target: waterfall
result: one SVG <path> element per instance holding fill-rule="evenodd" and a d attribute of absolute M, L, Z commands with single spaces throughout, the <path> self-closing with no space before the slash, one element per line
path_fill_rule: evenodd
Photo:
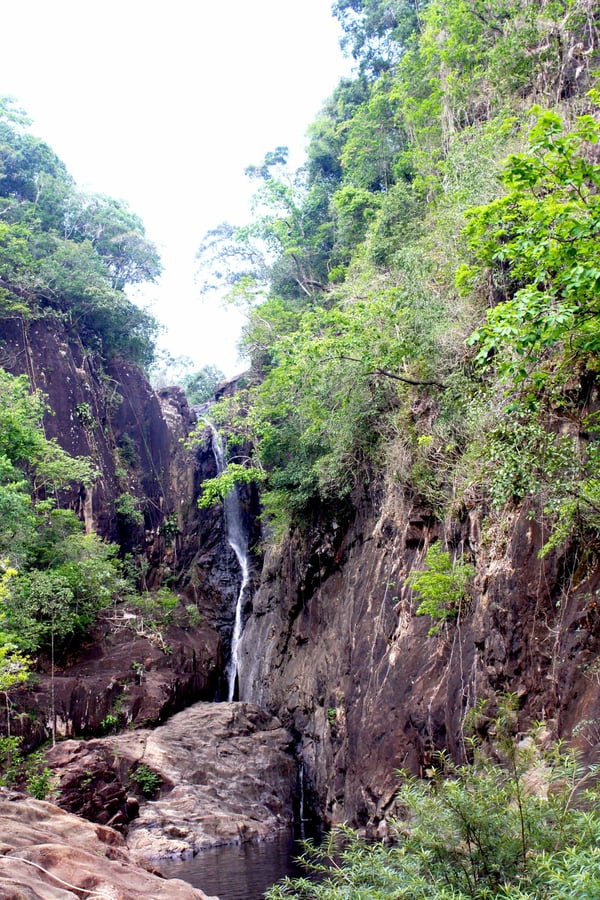
<path fill-rule="evenodd" d="M 306 839 L 306 829 L 305 825 L 306 821 L 305 814 L 305 798 L 304 775 L 304 763 L 301 757 L 300 758 L 298 769 L 299 799 L 299 835 L 301 840 Z"/>
<path fill-rule="evenodd" d="M 243 626 L 242 618 L 244 595 L 249 582 L 250 574 L 246 531 L 244 527 L 239 497 L 236 487 L 224 499 L 224 511 L 228 542 L 235 554 L 241 571 L 241 583 L 235 607 L 234 625 L 231 640 L 229 661 L 226 671 L 228 689 L 227 700 L 232 701 L 234 697 L 238 665 L 238 648 Z M 212 447 L 218 473 L 222 473 L 226 467 L 225 451 L 222 439 L 218 431 L 210 421 L 203 419 L 211 431 Z"/>

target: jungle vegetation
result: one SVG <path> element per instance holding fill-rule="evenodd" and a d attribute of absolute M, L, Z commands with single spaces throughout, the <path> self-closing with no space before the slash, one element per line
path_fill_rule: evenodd
<path fill-rule="evenodd" d="M 274 531 L 308 527 L 315 518 L 335 514 L 383 484 L 428 507 L 438 520 L 459 519 L 475 505 L 492 519 L 523 506 L 545 526 L 544 553 L 576 547 L 585 567 L 598 562 L 600 523 L 598 383 L 600 340 L 600 128 L 597 80 L 600 9 L 586 0 L 337 0 L 332 7 L 344 30 L 344 44 L 356 61 L 355 77 L 341 82 L 309 128 L 306 164 L 291 172 L 285 147 L 278 147 L 246 171 L 257 185 L 252 221 L 241 227 L 223 223 L 206 236 L 198 252 L 207 285 L 228 283 L 230 300 L 248 307 L 248 322 L 241 345 L 251 362 L 244 389 L 210 410 L 227 427 L 232 464 L 220 479 L 225 491 L 236 480 L 261 479 L 265 521 Z M 499 745 L 472 743 L 469 761 L 458 767 L 443 755 L 424 782 L 402 775 L 399 799 L 404 812 L 391 845 L 366 844 L 349 831 L 304 854 L 304 863 L 318 877 L 292 880 L 268 892 L 274 898 L 524 898 L 594 897 L 599 889 L 597 794 L 574 755 L 504 731 Z M 435 544 L 412 583 L 435 626 L 459 615 L 472 569 Z M 220 501 L 219 479 L 207 485 L 203 504 Z M 535 770 L 544 784 L 529 784 Z"/>
<path fill-rule="evenodd" d="M 77 334 L 86 349 L 97 352 L 105 359 L 118 356 L 146 367 L 152 362 L 157 323 L 149 313 L 134 304 L 125 293 L 126 286 L 155 280 L 162 271 L 157 249 L 146 237 L 141 219 L 123 202 L 103 195 L 86 193 L 79 190 L 62 162 L 48 145 L 28 131 L 30 121 L 9 97 L 0 100 L 0 319 L 17 318 L 30 322 L 41 317 L 57 320 Z"/>
<path fill-rule="evenodd" d="M 230 300 L 249 309 L 242 345 L 251 362 L 245 389 L 211 410 L 226 425 L 235 466 L 222 477 L 234 481 L 243 465 L 262 478 L 265 518 L 274 529 L 307 523 L 318 511 L 337 510 L 369 484 L 392 483 L 427 504 L 438 517 L 458 516 L 477 502 L 497 510 L 526 502 L 548 529 L 548 548 L 585 537 L 596 547 L 600 512 L 596 399 L 599 343 L 600 205 L 598 95 L 594 74 L 598 59 L 598 9 L 587 0 L 338 0 L 333 6 L 357 65 L 355 77 L 341 82 L 309 128 L 306 164 L 296 172 L 288 168 L 286 147 L 277 147 L 246 172 L 257 185 L 252 220 L 242 227 L 223 223 L 206 236 L 198 252 L 207 287 L 227 283 Z M 209 485 L 206 502 L 219 497 L 218 485 Z"/>
<path fill-rule="evenodd" d="M 9 97 L 0 98 L 0 348 L 3 324 L 17 319 L 24 332 L 40 318 L 75 337 L 86 354 L 94 354 L 101 371 L 104 361 L 117 358 L 146 367 L 152 362 L 157 322 L 128 298 L 126 287 L 157 278 L 162 268 L 155 246 L 146 238 L 141 220 L 122 202 L 105 196 L 81 192 L 52 148 L 29 132 L 30 121 Z M 73 458 L 45 434 L 44 417 L 50 413 L 44 395 L 33 387 L 26 375 L 16 377 L 0 367 L 0 689 L 8 700 L 7 689 L 24 680 L 35 664 L 36 654 L 60 655 L 89 629 L 98 615 L 126 587 L 117 547 L 87 533 L 75 512 L 61 505 L 61 492 L 76 484 L 90 487 L 97 475 L 91 458 Z M 93 414 L 85 402 L 75 412 L 83 423 L 93 425 Z"/>

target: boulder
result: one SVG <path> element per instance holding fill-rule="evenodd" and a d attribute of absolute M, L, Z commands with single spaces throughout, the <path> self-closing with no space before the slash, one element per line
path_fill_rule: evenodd
<path fill-rule="evenodd" d="M 251 703 L 199 703 L 172 717 L 166 724 L 151 731 L 141 730 L 90 741 L 66 741 L 47 752 L 47 762 L 59 780 L 61 805 L 101 823 L 110 823 L 127 831 L 127 844 L 137 858 L 157 859 L 183 857 L 209 847 L 255 839 L 268 839 L 292 827 L 297 774 L 291 734 L 273 717 Z M 157 785 L 155 795 L 144 797 L 143 788 L 150 794 L 148 781 Z"/>
<path fill-rule="evenodd" d="M 57 900 L 93 895 L 119 900 L 137 900 L 141 897 L 154 900 L 212 900 L 201 891 L 178 879 L 167 879 L 139 865 L 131 858 L 122 836 L 114 830 L 87 822 L 44 801 L 39 801 L 0 789 L 0 899 Z"/>

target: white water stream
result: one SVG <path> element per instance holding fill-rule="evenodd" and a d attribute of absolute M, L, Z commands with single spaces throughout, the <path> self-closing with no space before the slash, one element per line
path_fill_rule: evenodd
<path fill-rule="evenodd" d="M 237 489 L 233 489 L 224 499 L 224 509 L 228 543 L 235 553 L 241 572 L 241 583 L 235 607 L 234 625 L 231 639 L 230 658 L 226 672 L 228 688 L 227 701 L 232 701 L 234 697 L 238 665 L 238 648 L 243 626 L 242 620 L 244 596 L 250 578 L 247 537 L 243 522 L 241 507 Z M 225 452 L 222 439 L 219 433 L 212 423 L 204 419 L 211 432 L 212 448 L 217 468 L 219 474 L 225 470 L 226 466 Z"/>

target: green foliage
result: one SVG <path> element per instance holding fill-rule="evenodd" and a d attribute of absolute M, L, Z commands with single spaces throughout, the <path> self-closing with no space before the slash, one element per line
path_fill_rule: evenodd
<path fill-rule="evenodd" d="M 160 526 L 159 531 L 162 536 L 167 540 L 173 540 L 180 532 L 178 520 L 176 513 L 172 513 L 164 519 Z"/>
<path fill-rule="evenodd" d="M 461 561 L 452 561 L 448 552 L 442 550 L 439 543 L 430 545 L 425 557 L 426 569 L 412 569 L 405 580 L 421 597 L 421 601 L 416 611 L 417 615 L 428 615 L 435 620 L 441 620 L 440 624 L 434 625 L 429 631 L 430 636 L 438 632 L 441 622 L 458 617 L 469 598 L 469 582 L 474 573 L 473 567 Z"/>
<path fill-rule="evenodd" d="M 26 787 L 28 794 L 38 800 L 46 800 L 53 789 L 53 772 L 47 767 L 45 767 L 39 772 L 31 774 L 27 781 Z"/>
<path fill-rule="evenodd" d="M 117 498 L 115 502 L 115 510 L 120 523 L 125 529 L 130 529 L 142 527 L 144 523 L 144 518 L 139 506 L 139 501 L 132 495 L 128 493 L 122 493 Z"/>
<path fill-rule="evenodd" d="M 76 635 L 84 634 L 94 622 L 99 611 L 110 605 L 114 596 L 124 588 L 120 565 L 116 557 L 117 547 L 102 542 L 95 534 L 84 535 L 78 522 L 78 533 L 72 533 L 62 539 L 52 540 L 46 535 L 36 563 L 44 568 L 32 568 L 22 571 L 11 580 L 9 598 L 4 607 L 1 620 L 3 626 L 21 649 L 31 652 L 50 647 L 51 642 L 60 650 Z"/>
<path fill-rule="evenodd" d="M 185 390 L 189 405 L 201 404 L 213 399 L 216 387 L 226 379 L 223 372 L 214 365 L 207 365 L 196 372 L 186 375 L 182 381 L 182 386 Z"/>
<path fill-rule="evenodd" d="M 118 730 L 119 724 L 119 718 L 118 714 L 112 713 L 108 713 L 100 723 L 100 727 L 103 733 L 110 734 L 114 733 Z"/>
<path fill-rule="evenodd" d="M 441 753 L 438 768 L 432 768 L 426 781 L 404 775 L 397 799 L 403 816 L 395 822 L 396 835 L 390 846 L 365 842 L 345 827 L 334 831 L 319 847 L 308 844 L 300 860 L 313 877 L 286 880 L 266 893 L 269 900 L 282 900 L 287 897 L 321 900 L 396 898 L 411 900 L 483 900 L 494 897 L 506 900 L 554 900 L 570 897 L 593 898 L 597 893 L 600 869 L 597 843 L 600 832 L 598 787 L 590 787 L 595 770 L 585 770 L 574 752 L 559 747 L 542 750 L 533 734 L 519 741 L 510 730 L 510 709 L 503 709 L 493 725 L 498 736 L 492 752 L 471 740 L 472 763 L 458 766 Z"/>
<path fill-rule="evenodd" d="M 577 473 L 577 448 L 572 439 L 565 435 L 555 435 L 536 419 L 511 417 L 501 423 L 488 434 L 484 449 L 487 476 L 491 500 L 496 508 L 520 502 L 528 496 L 536 496 L 544 486 L 553 484 L 553 490 L 557 491 L 559 479 L 574 481 Z"/>
<path fill-rule="evenodd" d="M 13 786 L 16 782 L 18 770 L 22 759 L 20 748 L 22 741 L 21 736 L 0 736 L 0 784 L 4 787 L 9 786 Z"/>
<path fill-rule="evenodd" d="M 37 751 L 25 756 L 21 750 L 22 737 L 10 736 L 0 736 L 0 784 L 4 787 L 24 786 L 28 794 L 38 800 L 44 800 L 48 798 L 54 787 L 54 776 L 50 769 L 44 765 L 44 758 L 43 751 Z"/>
<path fill-rule="evenodd" d="M 13 687 L 19 684 L 23 684 L 28 680 L 31 670 L 31 662 L 30 658 L 20 652 L 14 644 L 8 643 L 2 643 L 0 646 L 0 692 L 5 694 Z"/>
<path fill-rule="evenodd" d="M 23 476 L 31 488 L 36 491 L 44 489 L 52 492 L 67 486 L 72 481 L 82 481 L 88 484 L 92 481 L 93 471 L 90 460 L 72 457 L 59 447 L 57 443 L 46 439 L 41 425 L 46 406 L 41 392 L 31 392 L 27 376 L 13 376 L 0 368 L 0 456 L 1 460 L 0 477 L 7 491 L 16 499 L 15 494 L 27 489 L 23 481 Z"/>
<path fill-rule="evenodd" d="M 415 0 L 348 0 L 337 0 L 333 5 L 333 12 L 341 24 L 344 34 L 341 42 L 342 48 L 350 52 L 359 63 L 362 72 L 376 75 L 382 70 L 389 68 L 401 55 L 406 42 L 419 26 L 419 16 L 426 2 Z"/>
<path fill-rule="evenodd" d="M 375 191 L 385 191 L 393 181 L 393 164 L 398 155 L 406 146 L 405 133 L 400 120 L 398 106 L 398 96 L 393 79 L 386 75 L 381 77 L 373 86 L 366 101 L 355 109 L 351 119 L 339 126 L 345 138 L 340 160 L 346 180 L 355 187 Z"/>
<path fill-rule="evenodd" d="M 202 621 L 202 615 L 199 611 L 196 605 L 192 604 L 185 605 L 185 610 L 189 628 L 195 628 L 199 627 Z"/>
<path fill-rule="evenodd" d="M 64 578 L 73 594 L 78 616 L 77 628 L 85 630 L 90 626 L 98 611 L 110 605 L 116 595 L 124 590 L 125 582 L 121 574 L 121 565 L 117 558 L 118 546 L 103 542 L 96 534 L 84 534 L 80 532 L 70 537 L 62 546 L 57 547 L 55 570 Z"/>
<path fill-rule="evenodd" d="M 348 262 L 357 245 L 364 240 L 370 223 L 373 219 L 378 205 L 378 199 L 373 193 L 365 189 L 347 185 L 336 192 L 332 201 L 335 212 L 336 235 L 335 254 L 336 261 Z"/>
<path fill-rule="evenodd" d="M 573 131 L 565 132 L 559 115 L 537 109 L 537 123 L 531 130 L 529 151 L 508 157 L 504 177 L 507 195 L 469 214 L 470 222 L 467 231 L 471 248 L 482 262 L 491 266 L 504 299 L 488 313 L 487 323 L 472 336 L 471 342 L 478 345 L 478 362 L 493 364 L 501 377 L 529 391 L 531 403 L 541 389 L 568 376 L 574 369 L 595 363 L 600 347 L 598 324 L 598 290 L 600 283 L 600 259 L 597 236 L 600 225 L 600 165 L 589 162 L 589 148 L 598 142 L 600 127 L 591 116 L 580 116 Z"/>
<path fill-rule="evenodd" d="M 24 772 L 26 788 L 27 793 L 35 799 L 40 800 L 47 800 L 53 789 L 54 789 L 55 777 L 51 770 L 44 763 L 44 758 L 43 751 L 36 751 L 28 756 L 24 762 Z"/>
<path fill-rule="evenodd" d="M 158 792 L 162 784 L 162 779 L 160 775 L 153 771 L 148 765 L 141 763 L 135 770 L 131 772 L 131 778 L 135 783 L 140 791 L 145 797 L 150 798 L 154 797 Z"/>
<path fill-rule="evenodd" d="M 147 240 L 141 219 L 130 210 L 124 201 L 100 195 L 87 195 L 79 193 L 70 198 L 65 215 L 65 231 L 73 241 L 90 241 L 109 275 L 110 284 L 113 289 L 121 291 L 128 285 L 157 280 L 161 272 L 160 260 L 155 246 Z"/>
<path fill-rule="evenodd" d="M 179 598 L 168 588 L 164 586 L 153 592 L 143 592 L 133 598 L 132 599 L 136 607 L 145 619 L 147 624 L 151 627 L 161 626 L 167 624 L 171 621 L 172 614 L 179 602 Z"/>
<path fill-rule="evenodd" d="M 0 651 L 0 668 L 24 678 L 28 662 L 15 648 L 33 653 L 52 644 L 62 650 L 74 635 L 85 633 L 100 610 L 107 606 L 123 585 L 115 548 L 102 542 L 95 534 L 83 535 L 83 525 L 72 510 L 57 509 L 55 499 L 48 499 L 73 482 L 92 483 L 93 471 L 91 460 L 74 458 L 45 437 L 42 422 L 45 406 L 42 394 L 30 391 L 27 377 L 15 377 L 0 369 L 0 548 L 4 560 L 0 596 L 0 627 L 6 636 Z"/>
<path fill-rule="evenodd" d="M 5 102 L 0 117 L 0 316 L 34 318 L 38 316 L 56 317 L 77 331 L 85 346 L 100 350 L 108 357 L 121 356 L 145 366 L 151 362 L 157 326 L 153 317 L 130 301 L 123 290 L 127 285 L 156 280 L 161 270 L 156 247 L 146 239 L 141 221 L 123 202 L 97 195 L 86 195 L 77 190 L 64 165 L 47 145 L 26 131 L 27 120 Z"/>
<path fill-rule="evenodd" d="M 236 400 L 220 403 L 213 413 L 249 458 L 242 463 L 262 473 L 264 516 L 279 527 L 310 520 L 316 511 L 337 513 L 357 490 L 381 475 L 429 505 L 440 516 L 483 499 L 495 507 L 526 500 L 556 530 L 548 549 L 591 532 L 597 523 L 594 432 L 583 429 L 582 397 L 590 396 L 597 373 L 597 129 L 586 96 L 598 50 L 597 25 L 587 0 L 539 3 L 529 0 L 431 0 L 427 3 L 339 0 L 333 8 L 344 29 L 346 45 L 361 63 L 359 76 L 340 83 L 310 129 L 306 168 L 290 173 L 285 148 L 278 148 L 247 172 L 258 184 L 253 219 L 247 226 L 215 228 L 204 247 L 235 295 L 250 307 L 242 345 L 252 363 L 247 385 Z M 526 150 L 527 109 L 535 98 L 561 104 L 573 129 L 563 128 L 557 113 L 539 113 Z M 235 481 L 234 469 L 206 489 L 205 502 L 217 501 Z M 501 159 L 509 155 L 501 177 Z"/>
<path fill-rule="evenodd" d="M 198 501 L 199 508 L 208 508 L 220 503 L 240 484 L 262 483 L 265 478 L 264 472 L 253 466 L 248 466 L 237 463 L 229 463 L 224 471 L 214 478 L 208 479 L 202 482 L 202 494 Z"/>
<path fill-rule="evenodd" d="M 47 647 L 56 636 L 58 642 L 67 641 L 77 629 L 78 617 L 73 593 L 66 579 L 59 572 L 33 570 L 22 574 L 16 579 L 11 591 L 11 601 L 5 611 L 5 621 L 8 631 L 14 635 L 21 648 L 29 652 L 34 652 L 42 646 Z"/>

